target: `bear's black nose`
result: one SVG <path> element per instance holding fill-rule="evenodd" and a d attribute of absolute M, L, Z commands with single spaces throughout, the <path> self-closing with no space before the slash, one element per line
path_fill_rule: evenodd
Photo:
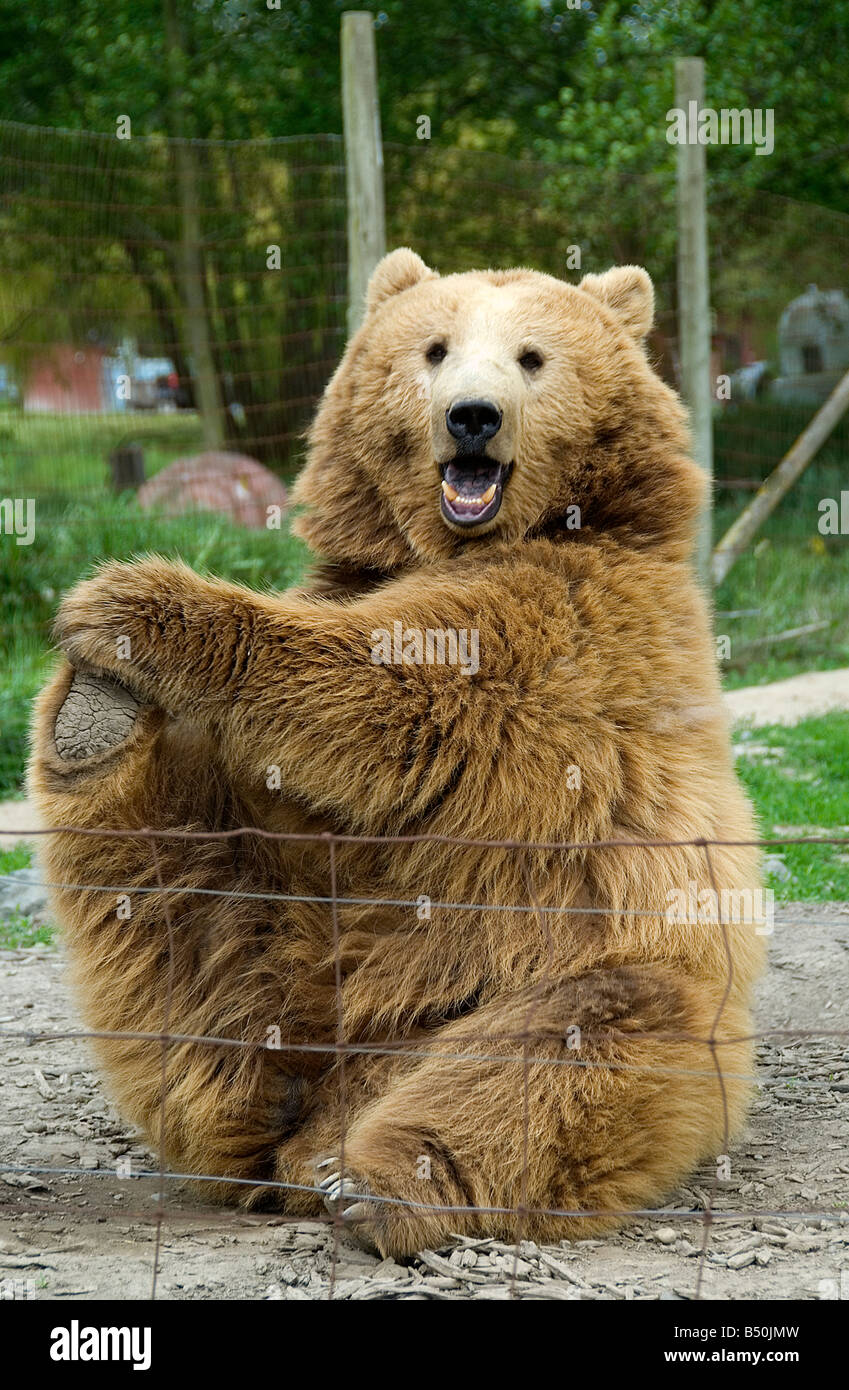
<path fill-rule="evenodd" d="M 446 422 L 449 432 L 458 442 L 463 453 L 468 453 L 481 451 L 486 442 L 498 432 L 502 422 L 502 411 L 495 405 L 487 400 L 465 399 L 456 402 L 450 406 L 446 412 Z"/>

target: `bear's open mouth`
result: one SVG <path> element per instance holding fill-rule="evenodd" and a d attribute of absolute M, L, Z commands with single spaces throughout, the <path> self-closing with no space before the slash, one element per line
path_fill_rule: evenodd
<path fill-rule="evenodd" d="M 441 508 L 443 517 L 456 526 L 473 527 L 493 519 L 500 508 L 511 465 L 506 466 L 484 455 L 459 457 L 442 465 Z"/>

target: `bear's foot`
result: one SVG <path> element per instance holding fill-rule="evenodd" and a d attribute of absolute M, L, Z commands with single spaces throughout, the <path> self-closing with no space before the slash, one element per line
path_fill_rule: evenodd
<path fill-rule="evenodd" d="M 450 1243 L 455 1234 L 479 1234 L 478 1220 L 472 1198 L 460 1188 L 454 1176 L 435 1156 L 431 1179 L 426 1181 L 418 1178 L 415 1166 L 410 1171 L 404 1154 L 399 1155 L 401 1166 L 388 1171 L 385 1150 L 381 1153 L 383 1171 L 372 1171 L 366 1176 L 369 1165 L 355 1155 L 351 1164 L 346 1150 L 344 1169 L 337 1158 L 323 1158 L 312 1162 L 317 1188 L 327 1210 L 336 1218 L 348 1235 L 366 1248 L 385 1257 L 406 1257 L 424 1249 L 436 1250 Z"/>
<path fill-rule="evenodd" d="M 372 1197 L 367 1183 L 362 1179 L 357 1180 L 337 1170 L 317 1182 L 326 1208 L 332 1214 L 340 1217 L 349 1233 L 364 1247 L 373 1251 L 379 1249 L 375 1223 L 380 1214 L 378 1210 L 379 1200 Z M 328 1166 L 337 1166 L 338 1158 L 324 1159 L 315 1165 L 318 1170 Z"/>
<path fill-rule="evenodd" d="M 55 719 L 54 739 L 57 756 L 66 761 L 76 762 L 110 751 L 126 740 L 133 728 L 141 706 L 131 692 L 111 678 L 88 672 L 76 671 L 70 689 Z"/>

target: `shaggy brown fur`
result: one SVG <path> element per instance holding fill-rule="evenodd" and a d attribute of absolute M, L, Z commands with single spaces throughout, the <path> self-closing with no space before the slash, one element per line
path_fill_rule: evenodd
<path fill-rule="evenodd" d="M 645 272 L 626 266 L 573 286 L 524 270 L 438 277 L 407 249 L 384 259 L 371 282 L 367 316 L 327 389 L 311 434 L 311 455 L 299 484 L 301 533 L 324 560 L 311 590 L 270 595 L 211 580 L 158 558 L 108 565 L 63 600 L 56 636 L 68 658 L 38 702 L 30 783 L 46 823 L 86 828 L 212 830 L 248 825 L 269 830 L 458 836 L 537 841 L 752 839 L 750 810 L 734 778 L 706 608 L 689 570 L 701 486 L 678 400 L 650 369 L 641 343 L 652 319 L 652 289 Z M 666 920 L 669 891 L 711 887 L 704 849 L 690 846 L 509 850 L 431 842 L 335 846 L 342 1035 L 355 1044 L 404 1039 L 408 1051 L 349 1055 L 342 1100 L 336 1059 L 337 991 L 327 843 L 238 838 L 151 841 L 53 833 L 44 850 L 54 884 L 114 885 L 114 895 L 58 885 L 53 891 L 86 1021 L 93 1028 L 243 1038 L 243 1050 L 184 1042 L 168 1049 L 165 1153 L 178 1170 L 219 1174 L 222 1198 L 255 1200 L 256 1190 L 227 1179 L 280 1179 L 290 1212 L 319 1212 L 315 1161 L 338 1158 L 344 1102 L 346 1189 L 421 1205 L 368 1202 L 364 1232 L 386 1253 L 442 1245 L 452 1230 L 513 1235 L 516 1207 L 600 1213 L 590 1218 L 530 1214 L 521 1229 L 534 1239 L 585 1236 L 614 1224 L 621 1209 L 657 1202 L 704 1155 L 717 1155 L 744 1115 L 750 1047 L 748 1004 L 763 942 L 750 925 L 690 925 Z M 496 403 L 502 421 L 473 466 L 500 468 L 498 514 L 470 529 L 441 510 L 440 471 L 463 468 L 445 412 L 469 397 Z M 125 1114 L 159 1139 L 161 1046 L 125 1039 L 96 1045 L 114 1096 Z M 470 674 L 448 664 L 375 664 L 373 632 L 402 629 L 478 629 L 480 670 Z M 712 850 L 716 887 L 741 891 L 758 885 L 756 853 L 730 845 Z M 277 1025 L 284 1043 L 319 1045 L 317 1051 L 262 1048 Z M 116 916 L 116 897 L 127 891 L 133 916 Z M 440 1209 L 471 1205 L 493 1211 L 463 1215 Z"/>

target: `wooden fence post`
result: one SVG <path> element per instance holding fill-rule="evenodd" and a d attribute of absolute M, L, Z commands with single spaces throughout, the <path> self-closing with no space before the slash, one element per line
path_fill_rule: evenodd
<path fill-rule="evenodd" d="M 706 472 L 710 488 L 701 525 L 698 550 L 698 572 L 704 587 L 710 587 L 710 563 L 712 544 L 713 486 L 712 385 L 710 373 L 711 327 L 710 319 L 705 146 L 685 139 L 677 146 L 677 226 L 678 332 L 682 395 L 690 413 L 694 458 Z M 700 58 L 680 58 L 675 63 L 675 106 L 684 113 L 689 135 L 690 102 L 695 102 L 700 111 L 704 101 L 704 61 Z"/>
<path fill-rule="evenodd" d="M 385 251 L 385 224 L 382 145 L 377 84 L 377 68 L 373 16 L 368 11 L 343 12 L 341 27 L 341 67 L 347 198 L 348 257 L 348 333 L 353 335 L 362 320 L 369 277 Z"/>

